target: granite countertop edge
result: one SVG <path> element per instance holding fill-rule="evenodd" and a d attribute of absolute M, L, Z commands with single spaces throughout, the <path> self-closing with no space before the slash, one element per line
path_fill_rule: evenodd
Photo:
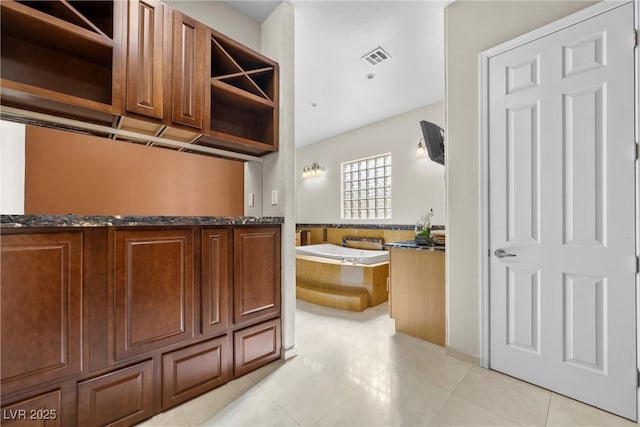
<path fill-rule="evenodd" d="M 296 225 L 297 229 L 314 228 L 325 228 L 348 229 L 373 229 L 399 231 L 414 231 L 416 227 L 415 225 L 399 224 L 375 224 L 353 223 L 330 224 L 328 223 L 321 224 L 297 223 Z M 433 225 L 432 230 L 445 230 L 445 225 Z"/>
<path fill-rule="evenodd" d="M 280 225 L 284 223 L 284 217 L 261 217 L 239 216 L 112 216 L 54 215 L 0 215 L 0 228 L 7 228 L 66 227 L 99 227 L 140 226 L 211 226 L 234 225 Z"/>
<path fill-rule="evenodd" d="M 399 242 L 392 242 L 383 244 L 383 248 L 396 248 L 411 249 L 427 251 L 446 251 L 446 245 L 420 245 L 412 241 L 401 241 Z"/>

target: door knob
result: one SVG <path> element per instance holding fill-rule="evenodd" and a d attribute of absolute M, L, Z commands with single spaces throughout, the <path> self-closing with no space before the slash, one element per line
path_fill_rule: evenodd
<path fill-rule="evenodd" d="M 504 252 L 506 251 L 503 249 L 496 249 L 494 253 L 494 254 L 497 258 L 514 257 L 516 256 L 516 254 Z"/>

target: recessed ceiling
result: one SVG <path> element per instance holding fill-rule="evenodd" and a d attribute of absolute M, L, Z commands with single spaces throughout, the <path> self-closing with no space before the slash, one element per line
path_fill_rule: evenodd
<path fill-rule="evenodd" d="M 295 139 L 297 148 L 310 144 L 440 101 L 444 99 L 444 7 L 452 1 L 434 1 L 430 0 L 410 1 L 391 0 L 381 1 L 360 1 L 292 0 L 295 11 Z M 230 5 L 259 22 L 263 21 L 280 2 L 276 1 L 240 1 L 226 0 Z M 362 58 L 380 46 L 390 58 L 374 65 Z"/>

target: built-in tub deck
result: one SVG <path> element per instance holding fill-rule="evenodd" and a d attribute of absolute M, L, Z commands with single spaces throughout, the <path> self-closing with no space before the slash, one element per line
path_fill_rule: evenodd
<path fill-rule="evenodd" d="M 387 280 L 389 272 L 388 261 L 388 252 L 343 248 L 334 244 L 332 249 L 324 245 L 310 245 L 319 247 L 319 253 L 312 255 L 314 249 L 309 246 L 302 247 L 303 251 L 297 249 L 296 260 L 296 275 L 297 297 L 306 301 L 317 304 L 345 310 L 360 311 L 387 301 L 388 297 Z M 332 257 L 327 257 L 323 252 L 331 252 Z M 344 250 L 344 255 L 339 254 L 340 250 Z"/>

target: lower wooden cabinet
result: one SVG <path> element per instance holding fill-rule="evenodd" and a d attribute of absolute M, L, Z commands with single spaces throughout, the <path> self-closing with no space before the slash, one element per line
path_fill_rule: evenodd
<path fill-rule="evenodd" d="M 443 251 L 433 251 L 399 248 L 392 248 L 390 252 L 390 315 L 395 321 L 395 330 L 425 340 L 440 346 L 445 346 L 446 342 L 445 283 L 445 255 Z"/>
<path fill-rule="evenodd" d="M 192 229 L 154 230 L 118 229 L 113 231 L 114 251 L 113 270 L 115 274 L 113 288 L 114 299 L 115 347 L 116 360 L 122 360 L 189 339 L 194 336 L 194 233 Z"/>
<path fill-rule="evenodd" d="M 225 383 L 231 378 L 231 347 L 228 334 L 221 337 L 162 355 L 162 408 L 166 409 L 190 399 L 202 393 Z"/>
<path fill-rule="evenodd" d="M 31 426 L 129 426 L 140 422 L 279 358 L 281 343 L 280 303 L 280 225 L 233 226 L 115 227 L 64 229 L 2 230 L 0 268 L 1 361 L 0 365 L 2 425 Z"/>
<path fill-rule="evenodd" d="M 234 333 L 234 372 L 236 376 L 240 376 L 280 357 L 281 338 L 280 319 L 278 318 L 261 323 L 241 330 Z"/>
<path fill-rule="evenodd" d="M 281 265 L 280 256 L 281 250 L 280 227 L 247 227 L 234 229 L 234 284 L 233 288 L 234 310 L 234 323 L 239 326 L 250 324 L 271 317 L 280 313 L 281 273 Z"/>
<path fill-rule="evenodd" d="M 154 412 L 153 399 L 153 362 L 149 360 L 130 367 L 118 370 L 93 379 L 78 383 L 78 426 L 129 426 L 152 416 Z"/>
<path fill-rule="evenodd" d="M 57 427 L 62 425 L 61 420 L 62 416 L 61 411 L 61 391 L 59 389 L 17 402 L 2 408 L 2 415 L 0 422 L 3 426 L 14 426 L 18 427 L 30 426 Z"/>
<path fill-rule="evenodd" d="M 50 381 L 62 379 L 82 372 L 83 336 L 83 313 L 82 309 L 83 293 L 83 232 L 74 232 L 3 235 L 0 262 L 1 286 L 0 290 L 1 342 L 1 385 L 3 394 L 8 393 Z"/>

